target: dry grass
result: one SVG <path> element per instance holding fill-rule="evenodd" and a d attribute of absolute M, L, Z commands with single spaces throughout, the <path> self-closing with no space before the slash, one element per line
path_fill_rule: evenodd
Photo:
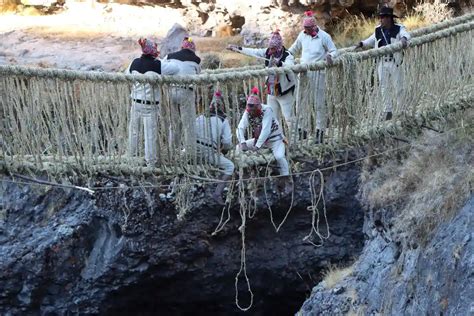
<path fill-rule="evenodd" d="M 332 36 L 334 42 L 338 48 L 346 47 L 352 45 L 354 45 L 360 41 L 368 37 L 373 33 L 375 28 L 378 24 L 378 20 L 365 18 L 364 16 L 350 16 L 337 24 L 334 28 Z"/>
<path fill-rule="evenodd" d="M 366 18 L 363 16 L 351 16 L 343 20 L 335 26 L 332 32 L 331 31 L 334 42 L 338 48 L 347 47 L 356 44 L 362 40 L 368 38 L 373 33 L 376 26 L 379 25 L 379 20 L 375 18 Z M 429 24 L 420 14 L 416 14 L 410 15 L 398 20 L 398 21 L 406 27 L 409 31 L 426 26 Z"/>
<path fill-rule="evenodd" d="M 251 65 L 260 63 L 254 58 L 230 51 L 225 48 L 230 44 L 241 45 L 242 41 L 242 36 L 232 36 L 230 37 L 218 38 L 214 37 L 196 38 L 196 44 L 200 54 L 205 55 L 211 53 L 216 54 L 221 61 L 221 68 L 237 67 Z"/>
<path fill-rule="evenodd" d="M 462 206 L 472 193 L 472 186 L 474 182 L 474 154 L 472 142 L 474 136 L 473 115 L 472 111 L 466 115 L 463 128 L 449 133 L 441 134 L 433 132 L 428 132 L 418 141 L 414 145 L 407 158 L 402 161 L 392 160 L 387 162 L 372 173 L 364 172 L 362 179 L 362 199 L 370 209 L 390 209 L 395 212 L 394 227 L 407 241 L 423 244 L 430 238 L 432 232 L 439 224 L 449 220 L 455 213 Z"/>
<path fill-rule="evenodd" d="M 351 266 L 343 268 L 335 266 L 329 266 L 329 267 L 323 274 L 323 283 L 327 289 L 331 289 L 332 288 L 346 277 L 351 275 L 353 271 L 353 266 Z"/>
<path fill-rule="evenodd" d="M 17 5 L 14 3 L 7 3 L 0 6 L 0 13 L 12 13 L 16 12 L 17 8 Z"/>
<path fill-rule="evenodd" d="M 443 3 L 447 1 L 435 0 L 433 1 L 423 1 L 417 5 L 414 9 L 414 11 L 422 15 L 425 21 L 430 24 L 434 23 L 438 23 L 453 17 L 453 11 L 448 7 L 448 3 Z"/>
<path fill-rule="evenodd" d="M 378 19 L 373 18 L 371 19 L 360 16 L 352 16 L 343 20 L 336 25 L 330 33 L 337 47 L 340 48 L 351 46 L 368 37 L 373 33 L 375 28 L 379 23 Z M 242 40 L 241 36 L 233 36 L 231 37 L 217 38 L 213 37 L 201 38 L 196 38 L 196 42 L 200 53 L 214 53 L 218 55 L 222 62 L 222 67 L 235 67 L 259 64 L 260 62 L 254 58 L 226 50 L 227 44 L 233 44 L 242 45 Z M 410 15 L 399 21 L 406 26 L 409 31 L 428 25 L 420 14 Z M 293 29 L 286 31 L 283 37 L 285 47 L 290 47 L 302 29 L 298 26 Z"/>

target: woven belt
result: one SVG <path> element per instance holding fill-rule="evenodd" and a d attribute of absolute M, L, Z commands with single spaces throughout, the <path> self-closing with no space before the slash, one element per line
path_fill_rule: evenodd
<path fill-rule="evenodd" d="M 217 150 L 217 147 L 214 145 L 204 142 L 200 141 L 201 140 L 196 140 L 197 143 L 203 145 L 214 149 Z"/>
<path fill-rule="evenodd" d="M 176 85 L 172 85 L 174 89 L 175 88 L 185 89 L 187 90 L 194 91 L 194 88 L 189 86 L 182 86 Z"/>
<path fill-rule="evenodd" d="M 273 141 L 274 138 L 281 137 L 281 139 L 283 139 L 283 135 L 281 133 L 279 134 L 278 134 L 271 136 L 268 138 L 266 138 L 268 139 L 264 142 Z"/>
<path fill-rule="evenodd" d="M 159 103 L 159 101 L 154 101 L 154 102 L 146 100 L 134 99 L 132 99 L 133 102 L 141 104 L 154 105 L 160 104 Z"/>
<path fill-rule="evenodd" d="M 383 56 L 383 60 L 386 62 L 394 61 L 394 57 L 393 54 L 388 54 L 390 55 Z"/>

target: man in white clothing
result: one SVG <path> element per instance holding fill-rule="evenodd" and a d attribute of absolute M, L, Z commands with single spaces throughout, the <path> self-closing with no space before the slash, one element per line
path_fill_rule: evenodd
<path fill-rule="evenodd" d="M 175 133 L 171 133 L 172 142 L 177 147 L 183 145 L 191 153 L 195 145 L 195 141 L 192 127 L 196 116 L 196 100 L 194 88 L 189 85 L 179 85 L 171 89 L 171 99 L 172 105 L 176 107 L 170 111 L 173 119 L 171 124 L 176 124 L 174 127 Z M 185 37 L 181 45 L 181 50 L 169 54 L 165 59 L 179 68 L 178 75 L 192 75 L 201 73 L 201 59 L 195 54 L 196 46 L 194 40 L 189 37 Z M 181 136 L 185 136 L 182 141 Z"/>
<path fill-rule="evenodd" d="M 384 110 L 386 114 L 384 119 L 388 120 L 392 119 L 393 105 L 392 99 L 396 98 L 397 108 L 400 108 L 401 101 L 400 97 L 402 89 L 402 75 L 400 67 L 402 61 L 402 57 L 400 53 L 394 53 L 389 55 L 383 56 L 381 61 L 378 66 L 378 73 Z M 395 23 L 394 18 L 398 18 L 393 13 L 393 9 L 388 7 L 382 7 L 379 14 L 381 24 L 377 26 L 374 33 L 368 38 L 360 42 L 356 47 L 373 47 L 377 48 L 396 43 L 401 42 L 403 47 L 407 48 L 410 36 L 403 25 Z"/>
<path fill-rule="evenodd" d="M 220 91 L 216 91 L 213 96 L 210 105 L 209 113 L 198 116 L 195 123 L 196 147 L 197 158 L 216 166 L 222 170 L 223 174 L 221 178 L 222 182 L 218 183 L 215 191 L 213 197 L 216 202 L 221 205 L 225 204 L 222 198 L 222 193 L 227 181 L 231 178 L 234 171 L 234 163 L 224 156 L 227 151 L 231 149 L 232 143 L 232 136 L 229 122 L 224 112 L 224 104 L 222 95 Z"/>
<path fill-rule="evenodd" d="M 293 108 L 295 96 L 294 94 L 296 79 L 294 73 L 286 73 L 278 75 L 269 75 L 266 80 L 267 92 L 267 104 L 272 107 L 273 112 L 280 123 L 280 113 L 282 113 L 288 128 L 288 136 L 293 140 L 293 131 L 294 113 Z M 294 58 L 283 45 L 283 41 L 279 31 L 275 31 L 269 39 L 268 48 L 256 49 L 244 47 L 240 47 L 235 45 L 229 45 L 227 49 L 247 55 L 265 59 L 265 67 L 277 67 L 290 66 L 294 65 Z"/>
<path fill-rule="evenodd" d="M 144 129 L 145 153 L 145 159 L 148 165 L 152 166 L 156 164 L 157 160 L 157 146 L 159 106 L 161 96 L 159 87 L 137 82 L 133 84 L 131 95 L 132 103 L 129 127 L 129 154 L 136 157 L 138 150 L 138 141 L 140 124 L 143 123 Z M 159 54 L 156 43 L 147 39 L 139 39 L 138 43 L 140 44 L 142 51 L 141 57 L 134 59 L 125 72 L 131 74 L 157 74 L 172 75 L 178 73 L 178 68 L 165 62 L 162 63 L 158 58 Z"/>
<path fill-rule="evenodd" d="M 239 123 L 237 130 L 237 136 L 239 143 L 240 150 L 245 151 L 250 150 L 257 151 L 263 148 L 269 148 L 271 149 L 279 167 L 280 175 L 289 175 L 289 166 L 285 156 L 285 146 L 283 139 L 282 131 L 271 107 L 260 102 L 259 93 L 258 88 L 253 88 L 247 100 L 246 109 Z M 253 137 L 247 140 L 245 137 L 245 132 L 250 125 Z"/>
<path fill-rule="evenodd" d="M 330 35 L 318 27 L 315 19 L 311 11 L 306 11 L 303 21 L 304 30 L 300 32 L 296 40 L 289 49 L 290 53 L 296 56 L 296 53 L 301 50 L 301 63 L 313 63 L 325 60 L 330 65 L 337 54 L 337 50 Z M 316 142 L 322 143 L 325 128 L 327 124 L 326 119 L 326 100 L 325 95 L 326 79 L 325 81 L 326 74 L 324 69 L 319 71 L 312 71 L 308 73 L 309 79 L 311 83 L 312 94 L 309 102 L 313 102 L 316 116 Z"/>

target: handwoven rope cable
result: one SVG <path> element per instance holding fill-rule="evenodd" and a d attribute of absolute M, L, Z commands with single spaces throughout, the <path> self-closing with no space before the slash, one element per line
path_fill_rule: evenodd
<path fill-rule="evenodd" d="M 287 67 L 277 67 L 259 70 L 248 70 L 241 72 L 233 72 L 229 74 L 224 74 L 220 73 L 182 76 L 180 75 L 171 76 L 151 75 L 146 74 L 134 75 L 119 73 L 91 72 L 59 69 L 47 69 L 5 65 L 0 66 L 0 75 L 16 75 L 31 76 L 47 78 L 58 78 L 69 80 L 108 81 L 120 83 L 128 82 L 151 83 L 186 84 L 193 84 L 214 83 L 220 81 L 224 82 L 229 80 L 250 78 L 257 76 L 263 76 L 271 74 L 298 73 L 304 72 L 310 70 L 320 70 L 327 67 L 326 62 L 318 62 L 307 65 L 298 65 Z M 417 46 L 445 37 L 472 30 L 474 27 L 474 22 L 471 21 L 473 15 L 470 15 L 469 22 L 459 24 L 433 32 L 428 32 L 429 28 L 427 29 L 425 34 L 415 38 L 410 41 L 410 46 Z M 400 43 L 385 46 L 382 48 L 356 53 L 362 60 L 368 58 L 379 57 L 401 51 L 403 49 Z M 337 65 L 341 61 L 336 60 L 333 65 Z M 439 28 L 432 25 L 432 29 L 436 30 Z"/>

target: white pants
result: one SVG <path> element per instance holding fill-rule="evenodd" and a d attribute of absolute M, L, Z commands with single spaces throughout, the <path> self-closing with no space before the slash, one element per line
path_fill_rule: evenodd
<path fill-rule="evenodd" d="M 295 97 L 294 94 L 294 90 L 284 95 L 280 96 L 267 95 L 267 105 L 271 106 L 274 113 L 281 126 L 283 126 L 281 123 L 281 115 L 282 113 L 288 128 L 288 137 L 292 138 L 295 131 L 293 130 L 294 126 L 294 121 L 295 119 L 293 113 L 293 106 Z"/>
<path fill-rule="evenodd" d="M 400 108 L 401 99 L 400 99 L 402 90 L 401 87 L 401 72 L 400 67 L 398 67 L 395 61 L 384 61 L 382 56 L 382 60 L 378 66 L 378 75 L 380 83 L 381 94 L 383 107 L 385 112 L 393 112 L 393 100 L 396 100 L 397 108 Z"/>
<path fill-rule="evenodd" d="M 316 123 L 316 128 L 324 131 L 327 125 L 326 108 L 326 98 L 325 94 L 326 84 L 326 73 L 322 71 L 310 71 L 308 74 L 309 76 L 312 98 L 309 99 L 312 100 L 316 117 L 315 119 Z"/>
<path fill-rule="evenodd" d="M 279 167 L 280 175 L 289 175 L 289 165 L 286 159 L 285 152 L 285 145 L 282 140 L 278 140 L 274 141 L 270 141 L 266 142 L 263 146 L 265 148 L 269 148 L 271 149 L 277 163 Z M 250 149 L 255 148 L 255 138 L 251 138 L 253 139 L 246 140 L 245 143 L 246 143 L 248 148 Z"/>
<path fill-rule="evenodd" d="M 222 170 L 225 175 L 232 175 L 234 171 L 235 167 L 233 162 L 227 158 L 221 153 L 218 152 L 214 149 L 210 147 L 197 143 L 196 147 L 197 159 L 215 166 Z"/>
<path fill-rule="evenodd" d="M 129 154 L 135 157 L 138 153 L 138 141 L 141 122 L 143 122 L 145 149 L 145 160 L 149 163 L 156 163 L 157 159 L 157 143 L 159 106 L 157 105 L 152 105 L 137 103 L 132 101 L 129 128 Z"/>
<path fill-rule="evenodd" d="M 194 128 L 196 117 L 195 95 L 193 90 L 187 88 L 173 87 L 171 90 L 171 106 L 176 108 L 171 109 L 172 116 L 172 120 L 170 128 L 170 144 L 174 144 L 177 148 L 183 145 L 190 153 L 194 150 L 196 142 Z"/>

